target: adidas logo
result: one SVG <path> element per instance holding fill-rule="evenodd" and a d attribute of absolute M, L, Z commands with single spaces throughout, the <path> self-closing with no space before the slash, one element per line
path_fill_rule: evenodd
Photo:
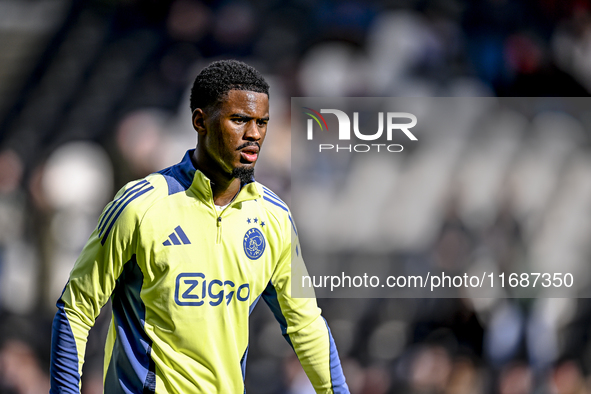
<path fill-rule="evenodd" d="M 165 246 L 186 244 L 191 244 L 190 240 L 188 238 L 180 226 L 177 226 L 174 232 L 170 234 L 167 240 L 163 242 L 164 247 Z"/>

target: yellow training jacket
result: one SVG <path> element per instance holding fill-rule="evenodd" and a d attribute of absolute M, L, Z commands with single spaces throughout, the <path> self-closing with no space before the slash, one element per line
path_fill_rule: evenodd
<path fill-rule="evenodd" d="M 248 324 L 249 314 L 261 296 L 272 310 L 286 339 L 294 349 L 304 369 L 318 393 L 348 393 L 334 341 L 314 299 L 297 299 L 290 296 L 292 259 L 302 259 L 296 229 L 287 205 L 266 187 L 254 181 L 243 186 L 234 201 L 222 211 L 215 207 L 209 180 L 192 166 L 190 150 L 179 164 L 126 185 L 105 208 L 94 231 L 72 270 L 69 281 L 57 304 L 58 310 L 53 325 L 51 375 L 51 393 L 79 393 L 87 335 L 103 305 L 111 298 L 113 310 L 106 346 L 104 370 L 105 393 L 188 393 L 243 393 L 245 364 L 248 351 Z"/>

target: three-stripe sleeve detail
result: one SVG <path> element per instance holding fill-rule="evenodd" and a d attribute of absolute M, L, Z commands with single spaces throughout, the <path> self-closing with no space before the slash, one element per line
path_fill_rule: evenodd
<path fill-rule="evenodd" d="M 288 212 L 289 211 L 287 206 L 277 195 L 272 192 L 267 188 L 263 186 L 263 198 L 268 201 Z"/>
<path fill-rule="evenodd" d="M 99 238 L 101 238 L 101 243 L 103 246 L 115 222 L 123 211 L 131 202 L 154 188 L 148 181 L 144 180 L 139 182 L 124 193 L 121 197 L 114 201 L 105 213 L 98 226 L 99 234 Z"/>
<path fill-rule="evenodd" d="M 99 229 L 103 228 L 103 224 L 105 223 L 105 219 L 108 222 L 117 206 L 132 193 L 142 186 L 148 183 L 146 180 L 142 180 L 127 190 L 118 199 L 114 200 L 103 216 L 98 226 Z"/>
<path fill-rule="evenodd" d="M 297 237 L 297 231 L 293 220 L 289 212 L 289 210 L 286 204 L 274 193 L 269 189 L 264 186 L 263 187 L 263 199 L 279 207 L 287 212 L 290 221 L 293 229 Z"/>
<path fill-rule="evenodd" d="M 289 212 L 288 211 L 287 207 L 284 206 L 279 203 L 273 199 L 269 197 L 266 194 L 263 196 L 264 200 L 268 201 L 279 207 L 283 209 L 287 212 Z"/>

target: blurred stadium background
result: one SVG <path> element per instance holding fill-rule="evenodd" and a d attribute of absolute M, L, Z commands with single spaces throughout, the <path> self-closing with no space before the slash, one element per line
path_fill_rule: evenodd
<path fill-rule="evenodd" d="M 180 0 L 0 0 L 0 393 L 47 393 L 50 329 L 56 301 L 77 256 L 104 205 L 125 182 L 178 162 L 185 150 L 194 146 L 196 138 L 189 119 L 188 89 L 199 68 L 218 58 L 238 58 L 258 67 L 272 83 L 270 130 L 256 177 L 290 202 L 290 96 L 588 96 L 591 89 L 591 3 L 581 0 L 389 0 L 359 1 L 302 0 L 220 1 Z M 503 270 L 549 258 L 585 268 L 590 263 L 591 163 L 589 159 L 589 116 L 576 117 L 536 114 L 529 119 L 506 118 L 500 130 L 533 130 L 527 139 L 508 132 L 494 142 L 469 138 L 461 167 L 441 166 L 428 150 L 414 153 L 411 161 L 394 170 L 388 186 L 412 186 L 406 194 L 397 195 L 392 229 L 392 249 L 382 251 L 384 256 L 404 253 L 406 265 L 420 260 L 443 266 L 485 259 Z M 587 299 L 323 299 L 319 300 L 337 343 L 352 393 L 466 394 L 591 393 L 591 300 Z M 251 344 L 246 382 L 249 394 L 310 393 L 311 389 L 267 307 L 261 306 L 251 315 Z M 106 306 L 90 336 L 83 380 L 84 394 L 102 393 L 102 346 L 110 313 Z M 393 237 L 417 215 L 432 236 L 425 243 Z M 310 226 L 302 247 L 315 248 L 314 239 L 328 239 L 335 256 L 347 254 L 346 245 Z M 416 176 L 438 170 L 448 182 L 434 185 Z M 523 193 L 516 199 L 503 198 L 517 187 Z M 343 177 L 337 170 L 327 168 L 326 177 Z M 421 216 L 420 202 L 426 201 L 431 209 Z M 371 169 L 357 168 L 356 177 Z"/>

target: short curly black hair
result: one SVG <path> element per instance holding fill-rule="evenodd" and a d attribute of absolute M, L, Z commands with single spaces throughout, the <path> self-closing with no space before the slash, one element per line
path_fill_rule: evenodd
<path fill-rule="evenodd" d="M 200 107 L 204 109 L 219 102 L 230 90 L 245 90 L 252 91 L 269 95 L 269 86 L 261 74 L 254 68 L 240 61 L 234 60 L 223 60 L 213 62 L 202 70 L 196 78 L 191 90 L 190 101 L 191 112 Z"/>

